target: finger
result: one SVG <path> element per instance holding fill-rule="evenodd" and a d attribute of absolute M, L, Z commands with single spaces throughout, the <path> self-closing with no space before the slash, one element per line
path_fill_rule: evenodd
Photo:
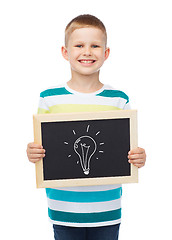
<path fill-rule="evenodd" d="M 145 162 L 144 161 L 140 161 L 132 160 L 134 161 L 129 160 L 128 162 L 134 165 L 134 166 L 141 167 L 145 165 Z"/>
<path fill-rule="evenodd" d="M 37 148 L 42 149 L 44 147 L 42 145 L 34 143 L 33 141 L 32 143 L 30 143 L 28 144 L 28 148 Z"/>
<path fill-rule="evenodd" d="M 42 159 L 44 159 L 42 158 L 46 156 L 44 155 L 39 156 L 33 155 L 35 156 L 28 156 L 29 161 L 33 163 L 35 163 L 41 160 Z"/>
<path fill-rule="evenodd" d="M 45 154 L 29 154 L 29 159 L 40 159 L 45 157 Z"/>
<path fill-rule="evenodd" d="M 143 164 L 132 164 L 135 166 L 139 168 L 143 167 L 145 165 Z"/>
<path fill-rule="evenodd" d="M 28 151 L 29 154 L 44 154 L 45 153 L 45 149 L 41 149 L 34 148 L 30 149 Z"/>
<path fill-rule="evenodd" d="M 145 152 L 146 151 L 142 148 L 138 147 L 129 151 L 129 155 L 136 154 L 144 154 Z"/>
<path fill-rule="evenodd" d="M 39 159 L 39 160 L 45 157 L 45 153 L 37 154 L 33 153 L 35 154 L 27 153 L 27 156 L 30 162 L 31 161 L 32 163 L 32 160 Z"/>
<path fill-rule="evenodd" d="M 129 154 L 128 157 L 128 158 L 132 160 L 137 159 L 144 159 L 145 158 L 144 154 L 131 154 L 133 155 Z"/>
<path fill-rule="evenodd" d="M 42 159 L 38 158 L 36 159 L 30 159 L 29 161 L 33 163 L 36 163 L 40 161 Z"/>
<path fill-rule="evenodd" d="M 136 163 L 141 164 L 139 163 L 144 163 L 146 162 L 142 159 L 133 159 L 135 160 L 129 159 L 128 162 L 135 164 Z"/>

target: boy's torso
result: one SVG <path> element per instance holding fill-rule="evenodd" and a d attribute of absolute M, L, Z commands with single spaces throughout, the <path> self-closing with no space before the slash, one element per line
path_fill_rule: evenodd
<path fill-rule="evenodd" d="M 48 207 L 49 217 L 52 223 L 66 226 L 85 227 L 103 226 L 117 224 L 121 222 L 121 198 L 122 192 L 121 185 L 107 185 L 103 186 L 76 187 L 53 189 L 46 189 L 48 201 Z M 80 93 L 73 90 L 68 87 L 66 83 L 61 85 L 44 91 L 40 94 L 40 100 L 38 113 L 51 113 L 74 112 L 103 111 L 114 110 L 129 109 L 129 100 L 127 95 L 121 91 L 115 90 L 112 87 L 105 85 L 99 91 L 92 93 Z"/>

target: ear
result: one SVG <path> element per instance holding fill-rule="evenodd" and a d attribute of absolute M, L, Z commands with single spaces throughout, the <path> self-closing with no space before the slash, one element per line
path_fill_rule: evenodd
<path fill-rule="evenodd" d="M 110 47 L 106 48 L 105 53 L 105 59 L 106 61 L 109 56 L 110 52 L 110 48 L 108 48 Z"/>
<path fill-rule="evenodd" d="M 61 49 L 62 55 L 64 58 L 65 59 L 68 61 L 69 60 L 68 55 L 67 48 L 64 46 L 62 46 Z"/>

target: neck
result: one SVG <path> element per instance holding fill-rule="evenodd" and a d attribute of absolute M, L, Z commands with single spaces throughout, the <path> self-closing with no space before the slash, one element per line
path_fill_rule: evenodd
<path fill-rule="evenodd" d="M 75 73 L 72 72 L 72 76 L 71 80 L 67 83 L 70 88 L 76 91 L 85 93 L 89 93 L 97 91 L 103 87 L 103 85 L 99 80 L 99 72 L 96 73 L 92 75 L 79 75 Z"/>

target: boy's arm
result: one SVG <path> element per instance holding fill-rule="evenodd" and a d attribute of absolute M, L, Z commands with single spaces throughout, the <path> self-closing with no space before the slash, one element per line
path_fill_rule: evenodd
<path fill-rule="evenodd" d="M 43 149 L 43 146 L 36 144 L 33 142 L 32 142 L 27 145 L 27 151 L 26 149 L 27 155 L 27 156 L 30 162 L 35 163 L 36 163 L 36 162 L 41 160 L 41 158 L 45 157 L 45 149 Z M 47 105 L 43 96 L 43 91 L 40 95 L 39 104 L 37 114 L 42 114 L 49 113 L 49 109 Z"/>
<path fill-rule="evenodd" d="M 133 149 L 129 151 L 128 155 L 129 163 L 131 163 L 135 166 L 139 168 L 143 167 L 145 165 L 146 159 L 146 154 L 144 149 L 139 147 L 134 149 Z M 129 110 L 131 109 L 129 101 L 129 98 L 123 109 L 124 110 Z"/>
<path fill-rule="evenodd" d="M 139 147 L 134 149 L 133 149 L 129 151 L 128 155 L 129 163 L 131 163 L 135 166 L 139 168 L 143 167 L 145 165 L 146 159 L 146 154 L 144 149 Z"/>

